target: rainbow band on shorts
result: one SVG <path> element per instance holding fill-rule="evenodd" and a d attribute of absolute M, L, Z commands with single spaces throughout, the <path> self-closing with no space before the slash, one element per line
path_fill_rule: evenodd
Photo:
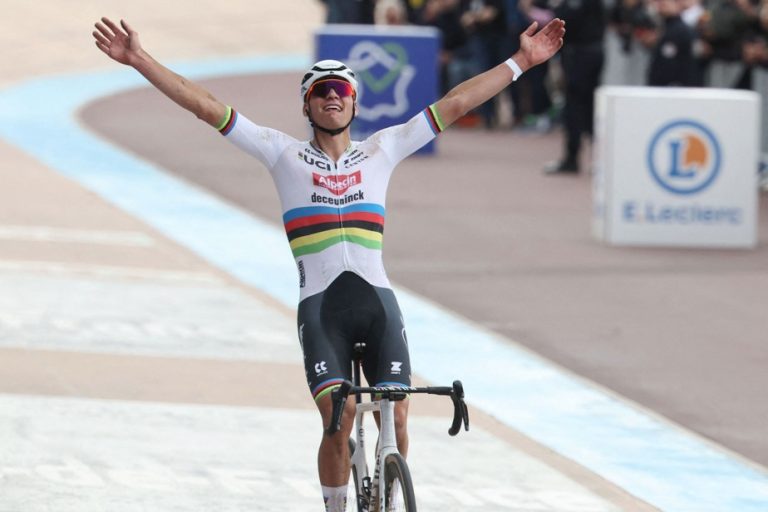
<path fill-rule="evenodd" d="M 340 387 L 344 379 L 338 378 L 330 379 L 322 382 L 311 391 L 314 400 L 316 401 L 333 391 L 333 389 Z"/>

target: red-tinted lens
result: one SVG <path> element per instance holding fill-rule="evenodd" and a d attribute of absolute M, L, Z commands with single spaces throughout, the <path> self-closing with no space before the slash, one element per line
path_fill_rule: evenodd
<path fill-rule="evenodd" d="M 308 96 L 313 97 L 318 96 L 316 97 L 326 98 L 332 89 L 341 98 L 354 95 L 354 90 L 351 84 L 343 80 L 333 79 L 328 79 L 316 82 L 312 85 L 308 93 Z"/>

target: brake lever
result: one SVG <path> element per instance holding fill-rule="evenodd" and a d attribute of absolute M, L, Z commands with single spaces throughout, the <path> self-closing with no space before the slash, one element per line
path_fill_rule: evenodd
<path fill-rule="evenodd" d="M 332 406 L 332 415 L 330 424 L 326 430 L 327 435 L 333 435 L 341 429 L 342 414 L 350 391 L 353 385 L 351 381 L 345 380 L 340 386 L 332 390 L 331 394 Z"/>
<path fill-rule="evenodd" d="M 465 431 L 469 431 L 469 422 L 468 409 L 464 400 L 464 394 L 462 382 L 457 380 L 453 382 L 453 389 L 450 395 L 454 406 L 454 416 L 452 424 L 448 432 L 450 436 L 454 436 L 458 434 L 463 423 Z"/>

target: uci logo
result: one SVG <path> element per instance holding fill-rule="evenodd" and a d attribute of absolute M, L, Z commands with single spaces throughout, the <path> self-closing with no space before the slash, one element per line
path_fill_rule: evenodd
<path fill-rule="evenodd" d="M 691 194 L 702 191 L 712 184 L 720 171 L 721 163 L 721 151 L 717 140 L 712 132 L 702 124 L 691 120 L 678 120 L 663 126 L 653 137 L 648 150 L 648 167 L 655 181 L 665 189 L 676 194 Z"/>

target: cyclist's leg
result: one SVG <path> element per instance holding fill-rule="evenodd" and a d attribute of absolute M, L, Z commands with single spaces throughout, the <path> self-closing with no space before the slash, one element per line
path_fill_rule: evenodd
<path fill-rule="evenodd" d="M 322 418 L 323 434 L 318 453 L 318 469 L 320 480 L 326 499 L 334 497 L 328 495 L 328 489 L 346 489 L 350 471 L 348 441 L 353 426 L 354 412 L 354 401 L 349 399 L 342 420 L 341 430 L 332 436 L 326 434 L 325 429 L 330 422 L 332 412 L 331 391 L 350 376 L 349 352 L 339 342 L 338 333 L 325 317 L 323 310 L 323 293 L 307 298 L 298 305 L 298 322 L 299 336 L 304 355 L 305 371 L 309 387 Z"/>
<path fill-rule="evenodd" d="M 411 370 L 405 325 L 395 296 L 391 289 L 375 288 L 381 310 L 377 316 L 369 336 L 369 343 L 363 363 L 364 372 L 367 380 L 375 385 L 394 385 L 411 386 Z M 409 401 L 407 399 L 395 403 L 395 432 L 399 451 L 403 456 L 407 456 L 408 448 L 407 422 Z"/>
<path fill-rule="evenodd" d="M 355 405 L 354 400 L 348 400 L 342 418 L 341 429 L 332 435 L 328 435 L 324 430 L 320 446 L 318 452 L 318 468 L 321 484 L 328 487 L 346 486 L 349 480 L 350 466 L 349 440 L 354 423 Z M 321 416 L 324 429 L 330 424 L 332 412 L 331 395 L 327 394 L 315 401 Z"/>

